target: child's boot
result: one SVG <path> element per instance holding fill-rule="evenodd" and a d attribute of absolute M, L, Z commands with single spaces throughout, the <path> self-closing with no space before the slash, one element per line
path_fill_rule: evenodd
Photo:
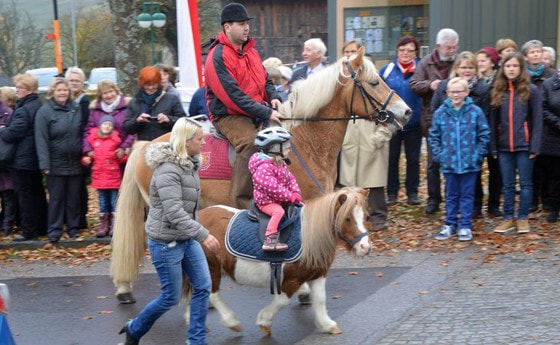
<path fill-rule="evenodd" d="M 99 226 L 98 230 L 95 236 L 99 238 L 104 237 L 108 234 L 109 228 L 109 213 L 100 213 L 99 216 L 99 221 L 100 219 Z"/>
<path fill-rule="evenodd" d="M 108 231 L 109 236 L 112 236 L 113 234 L 113 230 L 115 219 L 115 212 L 111 212 L 113 213 L 110 213 L 109 230 Z"/>

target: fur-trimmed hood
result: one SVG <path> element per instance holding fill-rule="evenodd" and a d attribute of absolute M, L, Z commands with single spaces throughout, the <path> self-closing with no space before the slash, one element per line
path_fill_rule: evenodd
<path fill-rule="evenodd" d="M 145 159 L 148 166 L 153 169 L 162 164 L 168 162 L 179 166 L 185 169 L 190 170 L 197 170 L 199 165 L 199 161 L 198 156 L 192 157 L 182 158 L 177 155 L 171 148 L 169 142 L 158 142 L 151 144 L 146 148 Z"/>

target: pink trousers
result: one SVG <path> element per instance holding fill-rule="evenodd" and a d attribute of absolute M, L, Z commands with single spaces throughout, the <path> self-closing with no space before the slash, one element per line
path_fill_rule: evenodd
<path fill-rule="evenodd" d="M 267 236 L 278 233 L 278 226 L 282 218 L 285 213 L 283 208 L 279 204 L 271 203 L 273 204 L 262 205 L 258 205 L 258 208 L 263 212 L 271 217 L 268 224 L 265 235 Z"/>

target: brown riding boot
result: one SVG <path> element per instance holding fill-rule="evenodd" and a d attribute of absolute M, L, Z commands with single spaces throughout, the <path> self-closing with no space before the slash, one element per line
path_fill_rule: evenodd
<path fill-rule="evenodd" d="M 99 238 L 104 237 L 108 234 L 109 230 L 109 220 L 110 214 L 108 213 L 100 213 L 99 216 L 99 226 L 96 235 Z"/>

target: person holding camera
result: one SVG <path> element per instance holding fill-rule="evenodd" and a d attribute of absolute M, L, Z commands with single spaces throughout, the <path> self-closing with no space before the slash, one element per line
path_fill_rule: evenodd
<path fill-rule="evenodd" d="M 160 71 L 155 67 L 151 66 L 147 66 L 140 71 L 138 80 L 140 89 L 131 101 L 128 106 L 126 117 L 123 127 L 126 134 L 137 134 L 137 140 L 146 141 L 150 141 L 166 133 L 170 132 L 174 124 L 181 117 L 186 116 L 179 99 L 175 96 L 164 91 L 162 84 Z"/>

